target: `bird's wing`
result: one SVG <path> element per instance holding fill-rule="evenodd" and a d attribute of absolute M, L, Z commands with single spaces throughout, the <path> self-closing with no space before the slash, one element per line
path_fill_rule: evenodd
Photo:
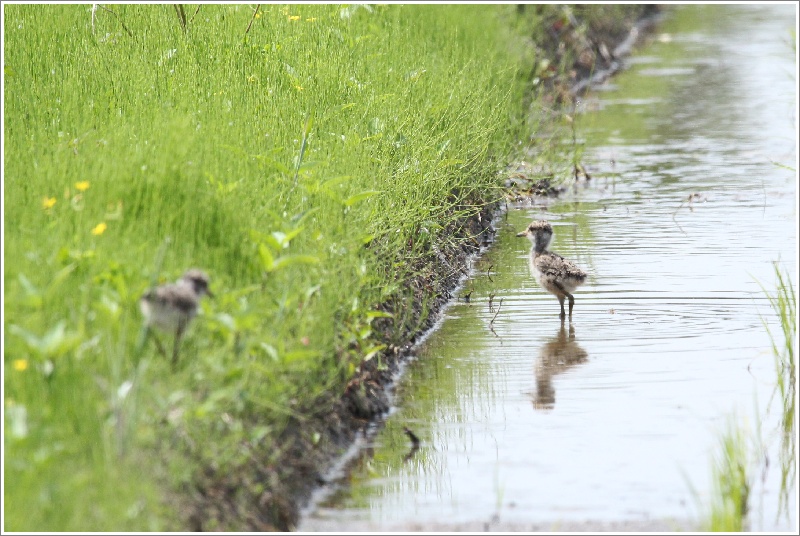
<path fill-rule="evenodd" d="M 579 279 L 583 279 L 586 275 L 583 271 L 570 261 L 564 258 L 559 254 L 551 252 L 546 252 L 536 257 L 535 262 L 536 266 L 543 275 L 554 277 L 569 277 Z"/>
<path fill-rule="evenodd" d="M 155 300 L 163 304 L 169 303 L 174 306 L 180 311 L 185 313 L 189 313 L 197 307 L 197 299 L 191 288 L 184 285 L 167 285 L 156 289 L 150 294 L 154 294 Z"/>

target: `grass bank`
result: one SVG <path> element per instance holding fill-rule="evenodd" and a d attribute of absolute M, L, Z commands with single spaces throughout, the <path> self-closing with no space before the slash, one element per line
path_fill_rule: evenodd
<path fill-rule="evenodd" d="M 364 372 L 381 370 L 429 319 L 428 313 L 461 271 L 447 260 L 474 250 L 488 223 L 479 215 L 501 196 L 501 174 L 525 128 L 523 98 L 543 81 L 569 75 L 571 57 L 544 63 L 550 40 L 586 33 L 568 9 L 557 6 L 516 11 L 515 6 L 279 5 L 260 6 L 86 5 L 4 5 L 4 378 L 5 530 L 110 531 L 291 528 L 297 491 L 315 480 L 318 460 L 341 447 L 332 418 L 344 413 L 361 422 L 383 409 Z M 174 280 L 189 266 L 207 270 L 216 299 L 205 299 L 174 371 L 151 344 L 143 345 L 138 299 L 152 283 Z"/>

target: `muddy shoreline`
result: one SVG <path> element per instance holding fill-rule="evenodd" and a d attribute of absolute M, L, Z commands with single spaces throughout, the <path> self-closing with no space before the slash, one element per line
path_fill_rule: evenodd
<path fill-rule="evenodd" d="M 420 326 L 416 331 L 402 334 L 403 345 L 389 345 L 380 359 L 374 358 L 364 362 L 346 387 L 344 393 L 326 393 L 298 415 L 292 417 L 272 451 L 271 459 L 260 459 L 255 452 L 252 463 L 240 472 L 221 474 L 210 467 L 189 489 L 179 490 L 182 496 L 177 507 L 184 527 L 192 531 L 224 530 L 271 531 L 289 531 L 295 529 L 303 511 L 342 474 L 358 454 L 357 443 L 372 436 L 379 428 L 391 406 L 392 391 L 404 366 L 414 356 L 414 348 L 436 324 L 461 283 L 466 279 L 471 262 L 493 241 L 495 231 L 492 222 L 504 209 L 502 202 L 487 203 L 483 200 L 471 200 L 483 208 L 471 217 L 452 225 L 444 234 L 449 240 L 434 247 L 417 273 L 423 273 L 408 285 L 413 291 L 413 301 L 410 305 L 413 321 L 406 324 Z M 560 54 L 559 45 L 565 42 L 580 59 L 591 48 L 594 60 L 590 67 L 577 61 L 563 78 L 553 77 L 542 91 L 551 92 L 557 101 L 573 98 L 623 68 L 622 59 L 655 25 L 659 15 L 658 10 L 647 9 L 624 33 L 583 36 L 582 40 L 572 39 L 568 29 L 559 28 L 560 35 L 554 35 L 551 52 L 554 58 Z M 384 340 L 391 340 L 389 322 L 374 321 L 375 332 L 385 333 Z M 380 309 L 397 311 L 398 303 L 386 303 Z"/>

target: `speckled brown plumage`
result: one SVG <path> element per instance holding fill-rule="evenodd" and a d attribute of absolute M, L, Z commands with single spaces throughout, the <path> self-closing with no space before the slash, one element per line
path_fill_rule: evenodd
<path fill-rule="evenodd" d="M 176 283 L 163 285 L 147 291 L 140 299 L 139 304 L 148 328 L 153 327 L 175 335 L 172 360 L 174 366 L 177 361 L 181 338 L 191 320 L 196 316 L 200 298 L 204 295 L 214 296 L 209 289 L 209 277 L 203 272 L 196 269 L 190 269 Z M 160 351 L 165 354 L 159 340 L 155 338 Z"/>
<path fill-rule="evenodd" d="M 535 220 L 523 231 L 515 236 L 529 238 L 533 244 L 530 255 L 530 267 L 532 273 L 542 288 L 555 295 L 559 300 L 561 308 L 560 317 L 565 318 L 564 300 L 569 298 L 569 314 L 571 318 L 574 304 L 574 298 L 572 294 L 576 288 L 585 282 L 587 274 L 573 263 L 556 253 L 547 250 L 553 235 L 552 226 L 545 220 Z"/>

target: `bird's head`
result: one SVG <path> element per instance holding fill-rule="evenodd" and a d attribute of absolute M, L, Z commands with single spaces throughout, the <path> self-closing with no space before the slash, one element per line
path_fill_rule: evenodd
<path fill-rule="evenodd" d="M 540 251 L 546 249 L 552 239 L 553 233 L 552 227 L 546 220 L 533 220 L 524 231 L 517 233 L 516 237 L 526 237 L 533 243 L 535 248 Z"/>
<path fill-rule="evenodd" d="M 190 285 L 193 289 L 196 295 L 199 297 L 205 294 L 212 298 L 214 296 L 209 287 L 209 278 L 206 273 L 198 269 L 190 269 L 182 276 L 181 281 L 186 284 Z"/>

